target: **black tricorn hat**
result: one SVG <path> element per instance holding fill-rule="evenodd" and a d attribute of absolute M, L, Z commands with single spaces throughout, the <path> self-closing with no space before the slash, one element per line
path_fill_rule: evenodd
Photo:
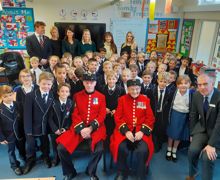
<path fill-rule="evenodd" d="M 141 83 L 139 79 L 131 80 L 131 79 L 127 81 L 127 87 L 134 86 L 141 86 Z"/>
<path fill-rule="evenodd" d="M 96 75 L 95 74 L 87 73 L 85 74 L 83 74 L 83 81 L 97 81 Z"/>

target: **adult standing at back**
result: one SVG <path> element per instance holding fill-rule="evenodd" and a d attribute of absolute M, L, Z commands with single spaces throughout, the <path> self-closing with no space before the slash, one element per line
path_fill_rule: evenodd
<path fill-rule="evenodd" d="M 38 57 L 40 61 L 40 65 L 44 67 L 42 68 L 47 68 L 48 66 L 48 58 L 51 54 L 52 56 L 52 50 L 50 41 L 48 37 L 44 35 L 45 33 L 45 28 L 46 24 L 44 22 L 40 21 L 36 21 L 34 25 L 35 31 L 34 33 L 26 38 L 26 46 L 27 52 L 30 57 L 30 58 L 34 56 Z"/>
<path fill-rule="evenodd" d="M 91 34 L 89 30 L 90 29 L 85 29 L 83 30 L 82 39 L 80 43 L 79 41 L 79 46 L 78 55 L 83 55 L 88 51 L 90 51 L 95 52 L 96 50 L 96 45 L 91 39 Z"/>
<path fill-rule="evenodd" d="M 78 50 L 79 42 L 76 38 L 75 40 L 74 33 L 74 28 L 71 26 L 70 26 L 66 28 L 65 32 L 65 36 L 63 40 L 62 41 L 62 52 L 63 54 L 66 52 L 72 53 L 71 54 L 73 58 L 78 55 Z"/>
<path fill-rule="evenodd" d="M 190 115 L 190 131 L 192 139 L 189 149 L 188 155 L 189 165 L 189 176 L 187 176 L 186 180 L 194 180 L 198 173 L 198 161 L 201 156 L 202 162 L 202 180 L 213 180 L 214 163 L 218 155 L 220 155 L 220 97 L 220 93 L 215 87 L 214 89 L 215 78 L 211 77 L 207 74 L 203 74 L 198 77 L 198 91 L 194 93 L 192 103 L 192 107 Z"/>
<path fill-rule="evenodd" d="M 56 26 L 52 26 L 50 30 L 51 37 L 50 42 L 51 40 L 52 55 L 55 55 L 59 57 L 60 58 L 62 57 L 61 44 L 61 40 L 59 38 L 59 32 L 57 27 Z"/>
<path fill-rule="evenodd" d="M 108 59 L 114 54 L 117 54 L 117 48 L 115 42 L 114 44 L 114 39 L 112 33 L 110 32 L 105 32 L 104 37 L 104 41 L 102 45 L 99 47 L 104 48 L 106 49 L 106 53 L 105 58 Z"/>
<path fill-rule="evenodd" d="M 120 54 L 123 52 L 127 52 L 130 56 L 131 51 L 136 51 L 137 53 L 138 49 L 137 44 L 136 45 L 135 39 L 133 33 L 129 31 L 128 33 L 127 31 L 126 38 L 126 39 L 124 43 L 122 44 Z"/>

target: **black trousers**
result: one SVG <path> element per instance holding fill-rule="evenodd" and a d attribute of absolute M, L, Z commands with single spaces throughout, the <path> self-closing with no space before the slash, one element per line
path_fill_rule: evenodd
<path fill-rule="evenodd" d="M 35 162 L 36 158 L 35 143 L 35 138 L 39 138 L 40 140 L 41 146 L 40 144 L 40 149 L 43 155 L 43 158 L 49 158 L 49 142 L 48 135 L 37 136 L 27 135 L 26 134 L 27 149 L 26 154 L 27 152 L 27 158 L 28 162 L 30 160 L 34 160 Z"/>
<path fill-rule="evenodd" d="M 15 140 L 11 142 L 8 142 L 8 153 L 10 165 L 13 170 L 17 168 L 18 166 L 19 168 L 20 162 L 17 160 L 15 152 L 16 145 L 16 141 L 18 140 Z"/>
<path fill-rule="evenodd" d="M 71 155 L 62 144 L 58 144 L 57 150 L 58 150 L 59 157 L 61 161 L 63 173 L 63 175 L 75 174 L 76 172 L 74 165 L 71 158 Z M 101 141 L 97 143 L 95 147 L 94 152 L 92 152 L 90 161 L 89 162 L 86 170 L 89 175 L 94 175 L 96 174 L 97 166 L 101 158 L 103 151 L 103 141 Z"/>
<path fill-rule="evenodd" d="M 50 134 L 51 143 L 53 152 L 53 154 L 54 158 L 53 156 L 54 159 L 58 158 L 58 154 L 57 147 L 56 138 L 59 137 L 55 134 Z"/>
<path fill-rule="evenodd" d="M 214 161 L 209 160 L 206 152 L 202 152 L 203 148 L 207 145 L 209 139 L 208 138 L 207 134 L 203 133 L 199 133 L 201 134 L 197 134 L 193 135 L 192 141 L 189 148 L 188 152 L 189 168 L 189 175 L 192 176 L 196 175 L 198 170 L 198 162 L 200 157 L 202 160 L 202 180 L 212 180 L 213 178 L 213 174 L 215 163 Z M 220 149 L 216 149 L 218 157 L 219 155 L 220 157 Z"/>
<path fill-rule="evenodd" d="M 139 177 L 142 179 L 146 178 L 145 177 L 146 171 L 146 163 L 149 153 L 148 147 L 146 143 L 142 140 L 138 142 L 135 148 L 136 149 L 133 149 L 134 156 L 137 160 L 137 165 L 136 163 L 137 170 L 136 175 L 137 173 L 137 177 Z M 127 159 L 130 149 L 130 144 L 129 140 L 125 139 L 119 146 L 118 161 L 117 165 L 118 167 L 118 171 L 122 173 L 125 176 L 127 176 L 128 170 Z"/>

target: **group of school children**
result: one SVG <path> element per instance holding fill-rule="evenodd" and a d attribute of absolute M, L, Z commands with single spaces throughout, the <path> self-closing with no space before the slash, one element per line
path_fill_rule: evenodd
<path fill-rule="evenodd" d="M 130 55 L 124 52 L 120 58 L 114 53 L 109 59 L 105 59 L 105 48 L 101 48 L 99 53 L 94 53 L 89 51 L 82 57 L 77 56 L 73 58 L 70 53 L 65 53 L 61 59 L 57 56 L 52 55 L 49 59 L 49 68 L 42 70 L 39 67 L 39 59 L 35 57 L 30 58 L 31 69 L 24 69 L 20 71 L 19 78 L 21 85 L 13 88 L 8 85 L 4 85 L 0 87 L 0 98 L 2 102 L 0 105 L 0 143 L 8 146 L 8 154 L 11 167 L 16 175 L 27 174 L 34 166 L 37 159 L 36 153 L 39 149 L 42 153 L 41 157 L 47 168 L 59 165 L 60 159 L 57 150 L 57 146 L 56 139 L 69 128 L 74 120 L 71 116 L 74 110 L 75 105 L 73 96 L 84 89 L 82 79 L 84 73 L 94 74 L 97 79 L 96 90 L 104 94 L 106 101 L 106 113 L 105 124 L 107 132 L 105 148 L 109 149 L 110 139 L 115 127 L 114 116 L 117 106 L 119 98 L 127 93 L 127 81 L 130 79 L 139 79 L 141 83 L 141 93 L 147 96 L 150 100 L 151 107 L 156 120 L 155 121 L 153 132 L 153 140 L 156 153 L 162 148 L 163 143 L 168 141 L 167 151 L 164 157 L 169 161 L 177 162 L 177 151 L 180 140 L 189 141 L 189 115 L 192 91 L 196 86 L 196 78 L 189 66 L 191 62 L 189 58 L 183 58 L 179 61 L 170 53 L 166 53 L 163 58 L 157 59 L 156 52 L 152 52 L 149 59 L 145 60 L 145 53 L 139 53 L 137 54 L 132 51 Z M 18 150 L 20 159 L 26 163 L 23 169 L 21 167 L 15 152 L 16 147 Z M 53 156 L 51 161 L 49 144 L 52 143 Z M 40 141 L 40 147 L 38 144 L 37 137 Z"/>

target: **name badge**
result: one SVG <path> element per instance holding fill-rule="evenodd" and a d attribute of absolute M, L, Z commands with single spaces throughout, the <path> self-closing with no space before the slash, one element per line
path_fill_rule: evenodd
<path fill-rule="evenodd" d="M 140 109 L 146 109 L 146 105 L 145 102 L 137 102 L 137 108 Z"/>
<path fill-rule="evenodd" d="M 98 105 L 98 98 L 93 98 L 93 105 Z"/>
<path fill-rule="evenodd" d="M 216 105 L 214 104 L 209 104 L 210 107 L 216 107 Z"/>

